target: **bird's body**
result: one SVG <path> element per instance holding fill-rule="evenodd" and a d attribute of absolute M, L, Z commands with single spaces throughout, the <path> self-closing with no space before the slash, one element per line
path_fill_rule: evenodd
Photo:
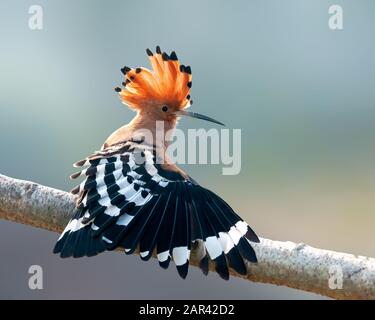
<path fill-rule="evenodd" d="M 148 260 L 155 252 L 161 266 L 167 268 L 171 259 L 176 264 L 178 272 L 183 278 L 187 276 L 190 252 L 194 247 L 200 260 L 200 268 L 207 274 L 209 260 L 213 260 L 220 276 L 225 279 L 229 278 L 228 265 L 241 274 L 246 274 L 245 260 L 256 262 L 256 255 L 248 240 L 258 242 L 258 238 L 252 230 L 231 208 L 227 203 L 214 193 L 202 187 L 169 159 L 166 151 L 168 146 L 164 140 L 157 139 L 176 127 L 178 119 L 181 115 L 188 115 L 218 123 L 216 120 L 183 110 L 190 106 L 191 71 L 190 67 L 181 66 L 174 52 L 169 56 L 158 49 L 155 55 L 147 49 L 153 70 L 142 68 L 132 69 L 125 67 L 121 70 L 127 79 L 123 83 L 125 89 L 116 88 L 123 102 L 137 111 L 136 117 L 127 125 L 120 128 L 110 135 L 99 151 L 74 165 L 80 167 L 88 167 L 70 177 L 75 178 L 84 176 L 85 180 L 72 191 L 77 197 L 77 208 L 74 215 L 56 244 L 54 251 L 64 257 L 92 256 L 106 250 L 111 250 L 121 247 L 129 254 L 139 248 L 141 259 Z M 162 133 L 157 125 L 158 121 L 163 123 Z"/>

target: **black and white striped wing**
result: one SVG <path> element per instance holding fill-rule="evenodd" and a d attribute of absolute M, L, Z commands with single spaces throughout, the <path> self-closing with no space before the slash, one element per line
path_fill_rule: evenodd
<path fill-rule="evenodd" d="M 186 278 L 192 246 L 196 249 L 200 260 L 200 267 L 207 275 L 209 260 L 214 260 L 218 274 L 225 279 L 229 278 L 228 265 L 241 274 L 246 274 L 245 260 L 256 262 L 256 255 L 248 240 L 258 242 L 258 238 L 252 230 L 230 207 L 227 203 L 215 194 L 199 185 L 191 179 L 186 179 L 177 172 L 168 171 L 156 163 L 156 154 L 154 149 L 132 142 L 127 142 L 99 152 L 76 164 L 87 168 L 73 175 L 73 179 L 84 175 L 84 181 L 71 192 L 79 195 L 76 212 L 57 242 L 54 251 L 64 257 L 93 256 L 105 250 L 112 250 L 121 246 L 129 254 L 139 248 L 141 259 L 148 260 L 156 250 L 159 265 L 166 269 L 172 259 L 181 277 Z"/>

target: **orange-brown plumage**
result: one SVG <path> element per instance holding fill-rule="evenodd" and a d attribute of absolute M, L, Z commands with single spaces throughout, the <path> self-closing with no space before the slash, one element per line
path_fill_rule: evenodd
<path fill-rule="evenodd" d="M 161 105 L 167 105 L 170 109 L 179 110 L 186 108 L 190 105 L 190 100 L 186 97 L 189 95 L 191 84 L 191 74 L 190 67 L 186 67 L 180 64 L 174 51 L 169 57 L 165 52 L 163 54 L 158 47 L 157 51 L 154 55 L 150 50 L 147 50 L 149 57 L 152 69 L 142 68 L 131 69 L 126 67 L 122 70 L 125 75 L 124 88 L 118 89 L 121 100 L 130 107 L 138 111 L 144 110 L 148 108 L 154 108 Z"/>
<path fill-rule="evenodd" d="M 167 149 L 169 139 L 164 139 L 164 135 L 175 127 L 179 116 L 186 116 L 200 119 L 223 125 L 221 122 L 201 114 L 184 110 L 191 104 L 190 93 L 192 76 L 190 67 L 181 65 L 174 51 L 169 56 L 157 47 L 155 54 L 146 49 L 153 69 L 125 67 L 121 70 L 125 77 L 122 88 L 116 88 L 122 101 L 137 112 L 133 120 L 110 135 L 100 150 L 83 160 L 77 162 L 75 166 L 86 168 L 72 175 L 73 180 L 84 175 L 86 179 L 71 191 L 77 195 L 77 207 L 74 214 L 56 243 L 54 251 L 62 257 L 71 257 L 94 256 L 106 250 L 123 248 L 127 254 L 132 254 L 138 247 L 142 260 L 148 260 L 155 251 L 160 267 L 167 268 L 173 259 L 179 274 L 183 278 L 187 277 L 191 250 L 196 249 L 195 255 L 204 274 L 208 273 L 210 259 L 215 263 L 215 269 L 222 278 L 229 279 L 229 266 L 244 276 L 247 272 L 245 261 L 257 262 L 256 254 L 249 241 L 260 242 L 254 231 L 230 207 L 226 202 L 214 193 L 202 187 L 169 159 Z"/>
<path fill-rule="evenodd" d="M 124 67 L 121 70 L 124 75 L 123 88 L 116 88 L 122 102 L 137 112 L 135 118 L 128 124 L 120 128 L 110 135 L 102 147 L 106 147 L 131 139 L 137 131 L 146 128 L 152 132 L 155 140 L 156 121 L 163 121 L 164 125 L 164 131 L 166 132 L 176 126 L 178 117 L 177 112 L 189 107 L 192 102 L 190 99 L 190 92 L 192 80 L 191 70 L 190 66 L 181 65 L 174 50 L 169 56 L 164 51 L 163 54 L 158 46 L 154 54 L 148 49 L 146 50 L 151 64 L 152 70 L 142 67 L 134 68 Z M 154 141 L 157 145 L 159 141 Z"/>

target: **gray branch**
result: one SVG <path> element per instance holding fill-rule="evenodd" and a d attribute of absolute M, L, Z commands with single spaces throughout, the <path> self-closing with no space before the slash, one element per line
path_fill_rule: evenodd
<path fill-rule="evenodd" d="M 343 253 L 314 248 L 304 244 L 298 244 L 291 242 L 284 242 L 262 239 L 260 244 L 253 244 L 259 261 L 256 265 L 247 262 L 248 276 L 242 277 L 251 281 L 285 286 L 315 293 L 337 299 L 375 299 L 375 259 Z M 0 218 L 56 232 L 62 232 L 71 215 L 74 208 L 74 197 L 69 193 L 27 181 L 15 179 L 0 174 Z M 198 262 L 193 253 L 191 259 L 191 264 L 197 266 Z M 235 272 L 231 271 L 233 275 L 239 276 Z"/>

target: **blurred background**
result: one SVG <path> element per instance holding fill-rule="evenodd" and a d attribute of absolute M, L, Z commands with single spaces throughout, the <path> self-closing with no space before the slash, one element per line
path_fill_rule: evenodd
<path fill-rule="evenodd" d="M 374 1 L 297 1 L 246 1 L 165 1 L 37 1 L 44 11 L 44 30 L 29 30 L 29 7 L 36 2 L 3 0 L 0 4 L 0 142 L 1 148 L 0 173 L 69 191 L 75 185 L 67 177 L 74 171 L 71 164 L 98 149 L 111 132 L 131 119 L 134 113 L 121 104 L 113 88 L 122 83 L 121 66 L 149 66 L 145 48 L 159 45 L 166 51 L 176 50 L 182 63 L 191 65 L 193 71 L 192 110 L 209 115 L 225 122 L 228 128 L 242 128 L 242 172 L 236 176 L 221 176 L 221 166 L 184 166 L 200 183 L 221 195 L 264 238 L 307 243 L 312 246 L 374 257 L 375 191 L 375 108 Z M 51 253 L 58 234 L 0 220 L 0 298 L 37 298 L 212 299 L 314 299 L 323 297 L 286 288 L 252 283 L 238 279 L 223 281 L 213 273 L 206 278 L 195 268 L 191 268 L 187 281 L 180 280 L 174 267 L 165 272 L 154 260 L 144 264 L 137 256 L 107 253 L 91 259 L 63 260 Z M 344 14 L 344 30 L 333 31 L 328 28 L 328 7 L 333 4 L 341 4 Z M 28 267 L 34 264 L 42 265 L 44 272 L 44 289 L 32 291 L 28 287 Z M 180 122 L 180 128 L 210 128 L 211 124 L 189 119 Z"/>

